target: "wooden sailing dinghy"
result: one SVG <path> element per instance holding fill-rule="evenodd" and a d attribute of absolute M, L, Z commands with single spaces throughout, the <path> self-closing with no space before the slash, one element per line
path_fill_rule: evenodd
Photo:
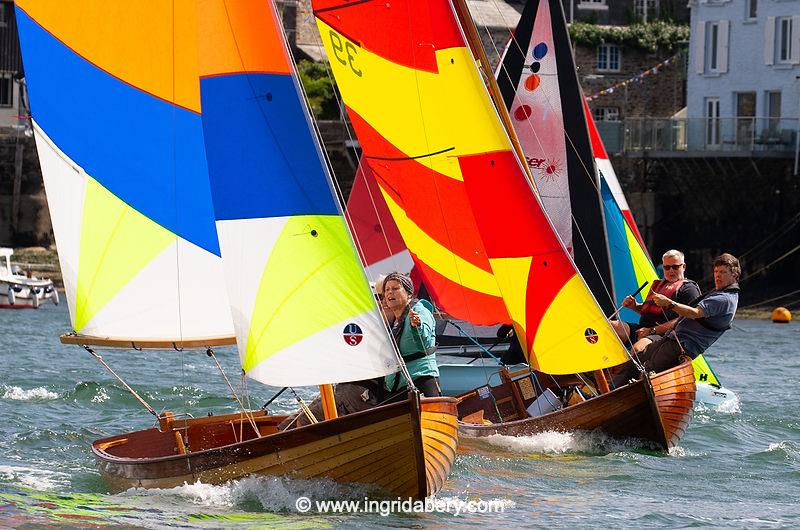
<path fill-rule="evenodd" d="M 538 396 L 549 390 L 557 401 L 560 389 L 583 384 L 579 379 L 557 376 L 549 379 L 538 373 L 543 389 L 536 392 L 532 374 L 527 369 L 506 375 L 504 384 L 488 388 L 481 388 L 460 396 L 458 408 L 462 422 L 458 425 L 464 440 L 494 435 L 525 436 L 550 431 L 599 431 L 619 439 L 641 440 L 653 448 L 664 450 L 675 446 L 686 431 L 695 397 L 694 373 L 690 361 L 678 366 L 587 400 L 578 399 L 578 403 L 535 417 L 530 417 L 527 410 Z"/>
<path fill-rule="evenodd" d="M 245 376 L 275 386 L 322 385 L 323 395 L 331 394 L 329 384 L 380 377 L 404 368 L 376 305 L 345 224 L 274 9 L 266 2 L 163 2 L 147 4 L 79 0 L 68 5 L 23 0 L 16 4 L 37 142 L 64 275 L 73 330 L 62 341 L 91 347 L 113 347 L 170 349 L 202 348 L 211 356 L 216 345 L 236 343 Z M 217 483 L 255 473 L 367 483 L 393 495 L 420 498 L 440 490 L 455 457 L 457 435 L 455 401 L 451 398 L 422 398 L 412 389 L 405 400 L 339 418 L 330 399 L 325 400 L 326 417 L 306 426 L 279 432 L 277 426 L 285 417 L 243 409 L 238 413 L 200 418 L 158 413 L 139 397 L 158 421 L 159 426 L 97 440 L 92 448 L 104 477 L 115 487 L 169 487 L 196 480 Z"/>
<path fill-rule="evenodd" d="M 474 26 L 463 2 L 409 0 L 389 3 L 316 0 L 312 3 L 334 75 L 369 165 L 398 228 L 437 305 L 452 316 L 478 324 L 512 322 L 535 371 L 555 376 L 602 370 L 628 361 L 626 352 L 562 242 L 531 184 L 530 172 L 496 86 L 488 94 L 484 80 L 493 80 L 490 72 L 479 73 L 476 62 L 486 65 Z M 474 434 L 474 427 L 464 422 L 473 412 L 462 402 L 459 412 L 462 435 Z M 650 401 L 653 426 L 661 423 L 654 396 Z M 610 393 L 606 401 L 625 401 L 627 393 Z M 599 195 L 595 187 L 592 201 L 602 219 Z M 592 274 L 593 282 L 600 282 L 601 270 Z M 515 118 L 527 118 L 525 108 Z M 492 426 L 501 433 L 505 424 Z M 392 105 L 382 105 L 380 95 Z"/>

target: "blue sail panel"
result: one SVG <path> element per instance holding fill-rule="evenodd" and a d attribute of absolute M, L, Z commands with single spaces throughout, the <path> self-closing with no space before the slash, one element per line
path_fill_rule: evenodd
<path fill-rule="evenodd" d="M 237 73 L 206 77 L 201 80 L 201 99 L 216 220 L 228 220 L 317 214 L 338 215 L 339 211 L 335 202 L 292 77 L 284 74 Z"/>
<path fill-rule="evenodd" d="M 626 225 L 624 217 L 605 180 L 601 178 L 601 189 L 612 268 L 616 297 L 615 304 L 619 307 L 626 296 L 633 293 L 639 288 L 626 235 Z M 638 322 L 640 316 L 630 309 L 624 308 L 619 313 L 619 319 L 629 322 Z M 642 292 L 636 296 L 638 302 L 642 302 Z M 648 287 L 642 291 L 646 294 Z"/>

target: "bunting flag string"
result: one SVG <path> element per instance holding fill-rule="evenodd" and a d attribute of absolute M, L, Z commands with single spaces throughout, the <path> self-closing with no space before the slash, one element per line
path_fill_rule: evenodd
<path fill-rule="evenodd" d="M 680 52 L 667 59 L 644 71 L 628 79 L 619 82 L 613 85 L 587 97 L 588 102 L 598 99 L 599 97 L 612 94 L 616 91 L 632 83 L 639 83 L 643 82 L 645 78 L 657 75 L 663 69 L 670 64 L 679 60 L 683 52 Z"/>

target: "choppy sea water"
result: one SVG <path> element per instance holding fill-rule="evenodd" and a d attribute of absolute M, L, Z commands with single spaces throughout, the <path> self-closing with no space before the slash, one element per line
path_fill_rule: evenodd
<path fill-rule="evenodd" d="M 401 513 L 392 505 L 373 503 L 366 513 L 319 513 L 316 501 L 362 499 L 370 493 L 359 486 L 342 486 L 324 481 L 302 481 L 279 478 L 251 478 L 220 486 L 189 484 L 169 490 L 133 490 L 110 495 L 94 465 L 89 445 L 96 438 L 151 426 L 153 417 L 95 360 L 80 347 L 60 345 L 57 336 L 69 328 L 65 305 L 35 310 L 0 311 L 0 513 L 0 528 L 72 527 L 180 528 L 327 527 L 520 527 L 678 527 L 695 526 L 768 528 L 800 526 L 800 390 L 800 356 L 798 350 L 800 324 L 778 325 L 762 321 L 738 321 L 708 356 L 725 386 L 738 393 L 740 401 L 720 410 L 698 407 L 683 441 L 668 455 L 657 454 L 587 433 L 549 433 L 523 438 L 497 436 L 484 441 L 470 453 L 459 454 L 445 488 L 425 506 L 404 506 L 418 511 Z M 189 411 L 196 415 L 237 410 L 227 387 L 211 360 L 202 352 L 167 352 L 103 351 L 103 358 L 157 410 Z M 240 384 L 235 352 L 223 348 L 217 354 L 237 390 Z M 263 404 L 277 390 L 251 382 L 247 385 L 254 407 Z M 271 411 L 294 410 L 294 398 L 287 392 L 273 403 Z M 300 514 L 296 504 L 299 497 L 309 498 L 312 509 Z"/>

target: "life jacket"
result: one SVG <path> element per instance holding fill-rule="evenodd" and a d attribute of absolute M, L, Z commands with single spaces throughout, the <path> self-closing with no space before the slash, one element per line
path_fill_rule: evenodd
<path fill-rule="evenodd" d="M 662 314 L 662 308 L 656 305 L 652 298 L 655 293 L 660 294 L 674 301 L 679 289 L 687 280 L 683 279 L 670 283 L 666 279 L 654 281 L 651 289 L 642 305 L 640 315 L 649 315 L 658 319 Z"/>

